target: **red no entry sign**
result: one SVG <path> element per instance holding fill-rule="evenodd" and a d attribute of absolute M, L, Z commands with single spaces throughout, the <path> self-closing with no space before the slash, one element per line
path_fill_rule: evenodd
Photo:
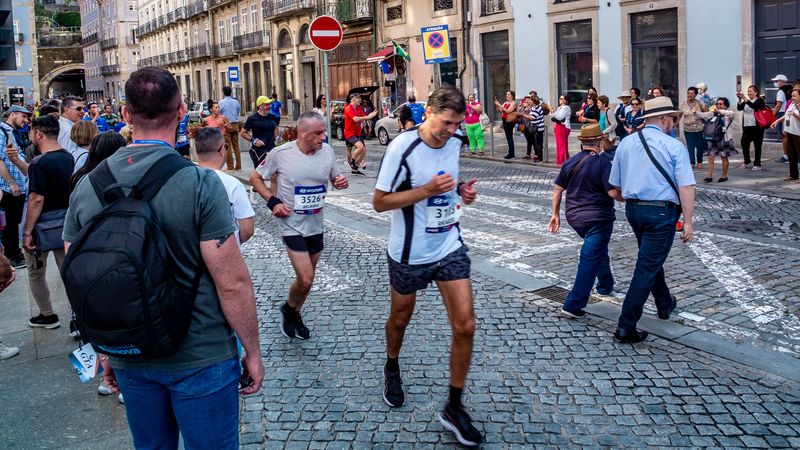
<path fill-rule="evenodd" d="M 313 45 L 321 51 L 330 51 L 338 47 L 342 40 L 343 32 L 341 25 L 335 18 L 328 16 L 320 16 L 313 21 L 309 28 L 309 37 Z"/>

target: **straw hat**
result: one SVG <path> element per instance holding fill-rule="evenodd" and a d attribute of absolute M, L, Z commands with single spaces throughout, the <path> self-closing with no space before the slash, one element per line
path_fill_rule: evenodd
<path fill-rule="evenodd" d="M 583 142 L 590 142 L 599 141 L 604 138 L 603 133 L 598 123 L 592 123 L 581 126 L 580 135 L 576 138 Z"/>
<path fill-rule="evenodd" d="M 617 97 L 618 99 L 631 98 L 630 91 L 623 91 L 621 95 Z"/>
<path fill-rule="evenodd" d="M 641 119 L 645 119 L 665 115 L 681 115 L 682 113 L 673 104 L 670 98 L 661 96 L 663 97 L 656 97 L 645 102 L 645 107 Z"/>

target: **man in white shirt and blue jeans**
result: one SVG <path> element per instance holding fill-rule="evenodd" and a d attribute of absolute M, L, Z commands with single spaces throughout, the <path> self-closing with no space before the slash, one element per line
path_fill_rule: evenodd
<path fill-rule="evenodd" d="M 435 90 L 428 99 L 425 121 L 417 129 L 401 134 L 390 143 L 383 158 L 373 197 L 374 209 L 379 212 L 392 211 L 392 217 L 388 251 L 388 258 L 391 289 L 391 309 L 386 325 L 387 347 L 383 399 L 391 407 L 403 406 L 405 400 L 398 360 L 404 334 L 413 314 L 417 291 L 426 288 L 431 281 L 436 282 L 445 304 L 453 333 L 450 363 L 451 368 L 449 401 L 439 416 L 440 423 L 455 434 L 461 444 L 472 446 L 480 444 L 482 436 L 474 426 L 461 401 L 472 352 L 475 322 L 470 274 L 470 260 L 461 238 L 458 220 L 462 204 L 473 204 L 477 193 L 473 187 L 474 179 L 466 183 L 458 183 L 460 149 L 465 141 L 458 128 L 465 117 L 466 103 L 462 94 L 452 86 L 444 86 Z"/>

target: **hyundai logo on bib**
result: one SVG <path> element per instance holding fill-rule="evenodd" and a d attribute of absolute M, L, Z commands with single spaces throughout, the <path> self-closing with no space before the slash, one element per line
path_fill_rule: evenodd
<path fill-rule="evenodd" d="M 301 194 L 306 195 L 324 193 L 326 188 L 322 185 L 314 186 L 310 187 L 306 186 L 296 186 L 296 194 Z"/>

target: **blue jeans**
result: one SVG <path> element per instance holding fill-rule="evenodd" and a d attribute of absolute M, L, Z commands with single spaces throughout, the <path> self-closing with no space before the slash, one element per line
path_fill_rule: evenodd
<path fill-rule="evenodd" d="M 240 375 L 237 359 L 233 358 L 204 368 L 174 371 L 143 369 L 115 369 L 118 383 L 125 397 L 125 407 L 135 449 L 177 449 L 179 430 L 187 450 L 202 449 L 237 449 L 239 445 L 239 414 L 238 383 Z"/>
<path fill-rule="evenodd" d="M 614 279 L 610 269 L 610 263 L 608 253 L 608 247 L 613 229 L 613 220 L 604 222 L 594 223 L 579 227 L 573 227 L 578 235 L 584 239 L 574 285 L 563 305 L 565 310 L 581 310 L 586 307 L 592 287 L 597 279 L 597 291 L 602 294 L 610 294 L 614 285 Z"/>
<path fill-rule="evenodd" d="M 643 312 L 643 307 L 650 293 L 652 292 L 658 312 L 668 312 L 672 304 L 670 292 L 665 280 L 663 265 L 667 258 L 672 246 L 676 232 L 677 210 L 671 206 L 643 206 L 629 200 L 626 204 L 626 217 L 636 237 L 639 249 L 637 260 L 632 280 L 623 304 L 621 313 L 618 323 L 618 328 L 626 330 L 634 330 Z"/>
<path fill-rule="evenodd" d="M 702 131 L 692 132 L 685 131 L 684 134 L 686 144 L 690 159 L 692 165 L 703 162 L 703 156 L 707 151 L 708 146 Z"/>

